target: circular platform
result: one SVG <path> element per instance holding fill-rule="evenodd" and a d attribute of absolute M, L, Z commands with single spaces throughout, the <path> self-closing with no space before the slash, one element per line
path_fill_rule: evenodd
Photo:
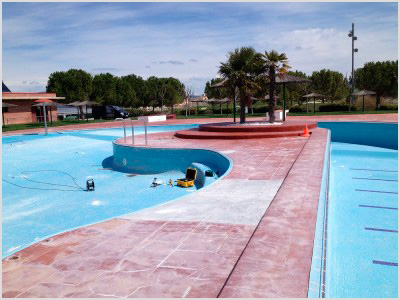
<path fill-rule="evenodd" d="M 306 125 L 310 131 L 318 126 L 316 122 L 309 122 L 289 121 L 279 125 L 271 125 L 267 122 L 251 122 L 243 124 L 229 122 L 217 123 L 201 124 L 198 129 L 176 131 L 175 136 L 180 138 L 193 139 L 244 139 L 267 138 L 275 138 L 282 137 L 299 136 L 303 135 Z"/>

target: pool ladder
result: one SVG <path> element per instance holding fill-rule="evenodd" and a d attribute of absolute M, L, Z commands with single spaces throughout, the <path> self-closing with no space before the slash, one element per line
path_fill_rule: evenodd
<path fill-rule="evenodd" d="M 138 122 L 143 121 L 143 123 L 145 131 L 145 143 L 146 147 L 148 143 L 147 136 L 147 119 L 145 118 L 140 118 L 137 120 L 133 120 L 129 118 L 125 119 L 121 118 L 117 118 L 113 121 L 122 121 L 123 126 L 124 130 L 124 141 L 126 144 L 126 127 L 125 123 L 126 121 L 130 121 L 132 136 L 132 145 L 136 144 L 133 142 L 135 141 L 134 136 L 134 122 Z"/>

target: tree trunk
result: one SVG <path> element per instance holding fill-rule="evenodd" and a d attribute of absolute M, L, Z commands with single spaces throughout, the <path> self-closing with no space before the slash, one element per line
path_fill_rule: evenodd
<path fill-rule="evenodd" d="M 275 121 L 275 117 L 274 113 L 275 103 L 274 95 L 275 91 L 275 70 L 274 68 L 270 68 L 270 76 L 269 97 L 269 104 L 268 111 L 269 119 L 269 123 L 274 123 Z"/>
<path fill-rule="evenodd" d="M 240 99 L 240 123 L 242 124 L 246 122 L 245 108 L 246 104 L 245 97 L 245 93 L 241 90 L 239 91 Z"/>

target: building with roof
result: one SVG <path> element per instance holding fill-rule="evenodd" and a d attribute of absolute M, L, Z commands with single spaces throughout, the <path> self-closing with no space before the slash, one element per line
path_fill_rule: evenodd
<path fill-rule="evenodd" d="M 21 124 L 43 122 L 44 120 L 44 111 L 43 106 L 39 104 L 44 100 L 50 100 L 51 105 L 46 105 L 46 112 L 47 120 L 51 121 L 53 120 L 57 120 L 57 100 L 66 99 L 63 97 L 57 97 L 56 93 L 52 93 L 38 92 L 34 93 L 16 92 L 12 92 L 2 81 L 2 99 L 3 125 L 16 124 Z"/>

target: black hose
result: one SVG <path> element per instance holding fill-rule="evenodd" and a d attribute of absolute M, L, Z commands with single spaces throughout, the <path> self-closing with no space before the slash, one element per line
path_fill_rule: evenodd
<path fill-rule="evenodd" d="M 73 181 L 75 185 L 75 186 L 70 185 L 58 184 L 51 183 L 47 182 L 38 181 L 30 179 L 23 177 L 25 180 L 36 183 L 57 186 L 61 186 L 68 187 L 76 189 L 76 190 L 61 189 L 53 188 L 38 188 L 21 186 L 21 185 L 14 183 L 4 179 L 2 179 L 3 181 L 18 187 L 27 189 L 40 190 L 47 190 L 68 191 L 86 191 L 86 189 L 78 185 L 74 177 L 70 174 L 62 171 L 56 170 L 38 170 L 34 171 L 22 171 L 21 174 L 28 174 L 36 172 L 57 172 L 62 173 L 70 177 Z"/>

